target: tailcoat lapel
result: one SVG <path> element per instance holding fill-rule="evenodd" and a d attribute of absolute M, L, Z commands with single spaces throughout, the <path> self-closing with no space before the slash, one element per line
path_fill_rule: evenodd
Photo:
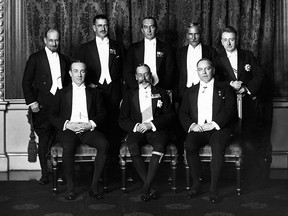
<path fill-rule="evenodd" d="M 156 39 L 156 67 L 158 72 L 160 69 L 160 65 L 161 67 L 162 60 L 164 56 L 161 55 L 164 55 L 164 51 L 161 41 L 160 41 Z"/>
<path fill-rule="evenodd" d="M 195 90 L 191 91 L 190 101 L 192 110 L 192 114 L 195 118 L 197 123 L 198 121 L 198 108 L 197 103 L 198 105 L 198 99 L 200 84 L 198 83 L 195 87 L 194 85 L 194 89 Z"/>
<path fill-rule="evenodd" d="M 136 112 L 141 114 L 140 106 L 139 97 L 139 89 L 135 89 L 137 90 L 133 90 L 132 93 L 132 101 L 135 107 L 136 111 Z"/>
<path fill-rule="evenodd" d="M 222 57 L 223 64 L 226 69 L 229 73 L 230 77 L 231 75 L 232 80 L 237 80 L 235 75 L 233 71 L 233 69 L 229 60 L 225 51 Z"/>
<path fill-rule="evenodd" d="M 40 60 L 43 66 L 44 69 L 45 67 L 46 74 L 48 77 L 48 78 L 52 84 L 52 77 L 49 63 L 47 55 L 45 50 L 44 48 L 42 53 L 41 51 Z"/>
<path fill-rule="evenodd" d="M 87 109 L 88 117 L 92 106 L 92 100 L 93 96 L 89 89 L 86 87 L 85 92 L 86 90 L 86 97 L 87 105 Z"/>
<path fill-rule="evenodd" d="M 66 112 L 69 119 L 70 119 L 72 112 L 72 84 L 70 84 L 67 88 L 66 94 L 65 95 L 66 107 L 67 111 Z"/>
<path fill-rule="evenodd" d="M 151 94 L 153 94 L 151 95 L 152 105 L 152 110 L 153 116 L 154 116 L 157 105 L 158 100 L 161 100 L 161 96 L 160 98 L 152 98 L 152 95 L 154 95 L 159 94 L 160 96 L 160 94 L 158 90 L 153 86 L 152 85 Z"/>
<path fill-rule="evenodd" d="M 212 116 L 213 114 L 212 119 L 214 115 L 216 115 L 220 108 L 222 100 L 222 88 L 219 87 L 216 82 L 214 82 L 213 97 L 213 109 Z"/>

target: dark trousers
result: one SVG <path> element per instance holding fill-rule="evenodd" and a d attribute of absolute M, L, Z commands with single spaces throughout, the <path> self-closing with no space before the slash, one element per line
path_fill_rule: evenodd
<path fill-rule="evenodd" d="M 152 153 L 150 160 L 148 170 L 148 174 L 143 160 L 141 156 L 140 148 L 142 144 L 147 143 L 153 146 L 153 151 L 161 153 L 164 153 L 165 147 L 168 141 L 169 135 L 167 130 L 163 130 L 161 131 L 151 132 L 147 132 L 143 134 L 138 132 L 134 133 L 135 132 L 129 132 L 127 139 L 127 143 L 131 156 L 133 164 L 144 184 L 142 189 L 142 193 L 146 194 L 150 194 L 151 185 L 159 166 L 161 155 Z"/>
<path fill-rule="evenodd" d="M 42 177 L 47 178 L 48 178 L 47 157 L 49 149 L 55 137 L 56 132 L 55 131 L 54 127 L 50 124 L 48 115 L 49 111 L 48 107 L 42 107 L 38 113 L 34 113 L 32 114 L 33 122 L 33 126 L 36 133 L 39 139 L 38 142 L 38 154 L 41 170 Z"/>
<path fill-rule="evenodd" d="M 86 144 L 97 149 L 97 156 L 95 157 L 94 168 L 93 178 L 91 188 L 93 191 L 97 191 L 97 187 L 98 181 L 105 165 L 106 160 L 106 156 L 109 144 L 105 137 L 102 133 L 95 129 L 92 131 L 88 131 L 84 133 L 78 134 L 70 130 L 60 131 L 57 138 L 60 144 L 63 148 L 63 166 L 64 172 L 67 182 L 67 191 L 70 192 L 74 191 L 74 156 L 76 147 L 82 143 Z"/>
<path fill-rule="evenodd" d="M 227 128 L 224 128 L 220 130 L 213 130 L 209 132 L 189 132 L 186 138 L 185 145 L 187 161 L 190 170 L 190 174 L 192 177 L 194 186 L 199 186 L 199 168 L 200 164 L 199 151 L 200 147 L 208 143 L 211 147 L 212 153 L 212 159 L 210 167 L 211 171 L 211 181 L 210 192 L 217 192 L 217 185 L 221 170 L 223 164 L 225 147 L 228 139 L 231 133 L 231 130 Z"/>
<path fill-rule="evenodd" d="M 104 102 L 107 112 L 107 116 L 104 124 L 102 130 L 105 135 L 107 138 L 110 144 L 109 153 L 109 157 L 110 161 L 115 162 L 118 164 L 120 145 L 121 145 L 121 139 L 122 131 L 119 126 L 118 123 L 118 119 L 120 111 L 120 102 L 122 98 L 122 89 L 120 80 L 116 81 L 112 81 L 109 85 L 105 81 L 102 86 L 100 83 L 97 88 L 103 94 L 104 98 Z"/>

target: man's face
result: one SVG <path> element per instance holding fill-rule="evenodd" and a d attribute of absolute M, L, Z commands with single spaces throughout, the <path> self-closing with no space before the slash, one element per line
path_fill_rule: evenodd
<path fill-rule="evenodd" d="M 200 43 L 200 39 L 201 37 L 199 29 L 195 26 L 191 27 L 190 27 L 187 32 L 187 38 L 189 42 L 189 44 L 191 44 L 194 48 Z"/>
<path fill-rule="evenodd" d="M 214 71 L 215 71 L 211 64 L 208 60 L 203 60 L 199 62 L 197 66 L 197 72 L 200 79 L 202 81 L 205 83 L 207 83 L 212 79 L 214 75 Z"/>
<path fill-rule="evenodd" d="M 79 86 L 84 83 L 86 74 L 86 67 L 84 63 L 80 62 L 74 62 L 71 66 L 71 68 L 69 72 L 70 76 L 71 76 L 72 82 L 73 82 L 78 86 Z"/>
<path fill-rule="evenodd" d="M 138 84 L 143 85 L 145 87 L 151 84 L 152 82 L 152 74 L 149 69 L 145 66 L 140 66 L 138 67 L 137 68 L 136 75 L 136 79 L 138 82 Z"/>
<path fill-rule="evenodd" d="M 236 37 L 235 33 L 225 32 L 223 32 L 222 35 L 221 42 L 223 46 L 227 52 L 233 52 L 236 48 Z"/>
<path fill-rule="evenodd" d="M 154 38 L 155 38 L 156 34 L 156 24 L 153 19 L 145 19 L 145 21 L 144 19 L 142 23 L 142 27 L 141 29 L 142 33 L 146 39 L 151 40 Z"/>
<path fill-rule="evenodd" d="M 108 32 L 108 21 L 105 19 L 96 19 L 96 20 L 93 26 L 93 29 L 96 35 L 97 36 L 101 38 L 102 39 L 103 39 L 107 36 Z"/>
<path fill-rule="evenodd" d="M 56 52 L 58 48 L 59 44 L 59 33 L 56 31 L 49 31 L 44 39 L 44 42 L 47 48 L 53 52 Z"/>

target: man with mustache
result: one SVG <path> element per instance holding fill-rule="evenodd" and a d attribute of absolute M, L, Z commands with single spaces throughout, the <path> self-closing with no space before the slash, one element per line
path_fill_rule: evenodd
<path fill-rule="evenodd" d="M 34 129 L 39 138 L 38 147 L 38 153 L 41 169 L 41 177 L 39 181 L 41 185 L 46 185 L 49 181 L 47 166 L 47 156 L 50 143 L 53 138 L 54 130 L 53 126 L 49 123 L 49 108 L 51 100 L 59 89 L 68 85 L 71 81 L 68 73 L 70 62 L 68 58 L 57 51 L 60 42 L 59 38 L 60 36 L 58 30 L 54 29 L 49 29 L 45 34 L 44 38 L 45 48 L 31 55 L 27 61 L 23 77 L 22 84 L 23 91 L 26 103 L 32 111 L 32 116 Z"/>
<path fill-rule="evenodd" d="M 134 74 L 138 83 L 138 88 L 134 90 L 128 89 L 124 95 L 120 111 L 119 124 L 122 129 L 128 132 L 127 143 L 131 156 L 132 162 L 144 184 L 142 191 L 141 199 L 144 201 L 148 201 L 151 199 L 158 199 L 158 192 L 152 186 L 152 182 L 157 171 L 159 164 L 164 153 L 164 150 L 169 138 L 169 127 L 173 121 L 174 115 L 172 111 L 169 97 L 164 89 L 152 85 L 152 74 L 148 65 L 144 64 L 140 64 L 136 69 L 136 74 Z M 140 146 L 146 143 L 153 145 L 153 151 L 151 156 L 147 173 L 143 158 L 141 157 Z"/>
<path fill-rule="evenodd" d="M 93 22 L 93 30 L 95 33 L 95 39 L 84 44 L 80 47 L 78 60 L 79 59 L 85 63 L 87 67 L 87 73 L 86 84 L 93 88 L 96 88 L 104 94 L 104 101 L 107 111 L 107 118 L 104 127 L 104 132 L 111 145 L 110 152 L 110 159 L 117 164 L 118 160 L 119 149 L 121 142 L 121 135 L 117 120 L 119 116 L 119 108 L 122 97 L 122 83 L 124 50 L 124 46 L 116 41 L 108 37 L 109 22 L 107 16 L 103 14 L 99 14 L 94 17 Z"/>

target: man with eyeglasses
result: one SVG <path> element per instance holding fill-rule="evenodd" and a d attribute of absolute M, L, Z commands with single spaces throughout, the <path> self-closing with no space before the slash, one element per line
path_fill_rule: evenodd
<path fill-rule="evenodd" d="M 124 96 L 120 111 L 119 123 L 120 127 L 128 133 L 127 143 L 131 156 L 133 164 L 142 180 L 144 184 L 142 190 L 141 200 L 146 201 L 158 198 L 158 193 L 154 187 L 152 187 L 152 182 L 156 173 L 164 153 L 165 146 L 167 145 L 169 138 L 169 128 L 173 121 L 174 115 L 171 108 L 170 99 L 165 90 L 161 88 L 152 85 L 152 74 L 148 65 L 144 64 L 140 64 L 136 69 L 136 75 L 134 72 L 138 85 L 137 89 L 132 90 L 128 88 L 124 95 Z M 147 143 L 147 142 L 153 146 L 153 152 L 149 163 L 148 172 L 147 172 L 140 150 L 141 144 Z"/>

